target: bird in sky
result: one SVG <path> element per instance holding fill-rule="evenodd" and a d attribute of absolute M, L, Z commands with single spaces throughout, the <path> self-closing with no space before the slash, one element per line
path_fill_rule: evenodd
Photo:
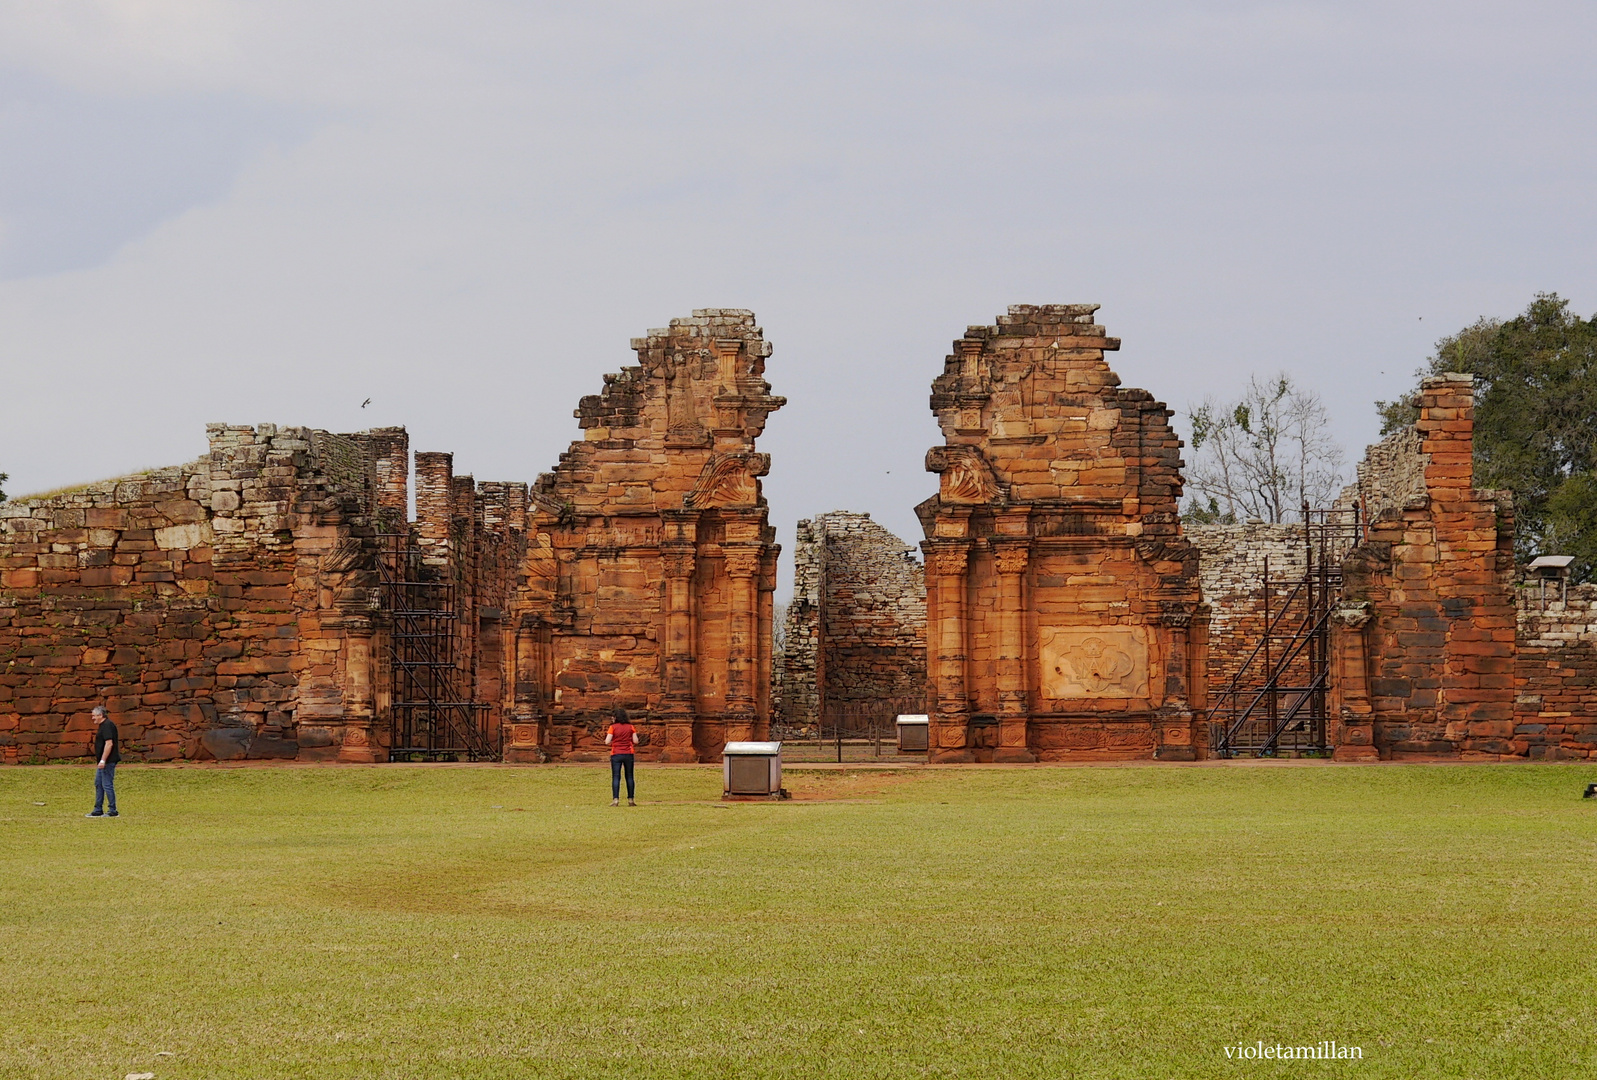
<path fill-rule="evenodd" d="M 372 399 L 368 397 L 365 401 L 362 402 L 361 407 L 363 409 L 371 403 Z"/>

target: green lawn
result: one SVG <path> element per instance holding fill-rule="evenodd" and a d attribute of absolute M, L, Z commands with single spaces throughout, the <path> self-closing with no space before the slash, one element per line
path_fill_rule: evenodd
<path fill-rule="evenodd" d="M 0 767 L 0 1076 L 52 1078 L 403 1077 L 1394 1077 L 1597 1077 L 1597 801 L 1578 797 L 1597 769 L 1564 765 L 1037 768 L 787 774 L 799 800 L 721 806 L 718 769 L 640 769 L 642 807 L 610 809 L 605 771 L 565 767 L 152 768 L 120 770 L 121 819 L 85 821 L 92 783 L 88 768 Z M 1224 1046 L 1327 1041 L 1363 1047 L 1362 1062 L 1227 1060 Z"/>

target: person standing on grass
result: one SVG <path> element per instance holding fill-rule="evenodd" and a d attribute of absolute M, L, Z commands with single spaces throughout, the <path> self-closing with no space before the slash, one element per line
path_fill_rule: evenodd
<path fill-rule="evenodd" d="M 118 817 L 114 787 L 114 771 L 120 760 L 120 739 L 116 725 L 112 722 L 104 706 L 96 706 L 92 711 L 92 717 L 99 721 L 95 737 L 94 750 L 97 761 L 95 780 L 95 802 L 93 811 L 86 817 Z M 107 808 L 102 813 L 102 804 Z"/>
<path fill-rule="evenodd" d="M 613 714 L 614 723 L 609 728 L 604 741 L 611 749 L 612 806 L 619 806 L 619 795 L 621 778 L 624 771 L 626 781 L 628 805 L 635 806 L 635 750 L 636 728 L 630 723 L 626 709 L 616 708 Z"/>

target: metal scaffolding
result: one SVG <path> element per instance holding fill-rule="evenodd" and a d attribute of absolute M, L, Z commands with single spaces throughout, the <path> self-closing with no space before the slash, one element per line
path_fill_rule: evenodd
<path fill-rule="evenodd" d="M 1343 509 L 1314 509 L 1302 507 L 1304 550 L 1303 571 L 1272 577 L 1268 555 L 1264 560 L 1261 584 L 1262 630 L 1252 648 L 1224 690 L 1217 693 L 1207 716 L 1214 755 L 1225 758 L 1246 755 L 1270 757 L 1286 754 L 1323 754 L 1329 751 L 1330 624 L 1342 583 L 1342 557 L 1365 536 L 1360 506 Z"/>
<path fill-rule="evenodd" d="M 455 584 L 447 567 L 429 566 L 407 532 L 382 533 L 383 553 L 380 559 L 384 611 L 390 623 L 387 635 L 391 680 L 389 761 L 499 760 L 500 748 L 488 729 L 488 704 L 472 701 L 467 674 L 460 662 L 460 633 Z"/>

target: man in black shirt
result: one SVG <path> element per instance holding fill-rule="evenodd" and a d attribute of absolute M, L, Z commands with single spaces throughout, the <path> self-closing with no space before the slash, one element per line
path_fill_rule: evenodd
<path fill-rule="evenodd" d="M 88 817 L 118 817 L 114 787 L 114 770 L 120 759 L 120 738 L 115 724 L 110 720 L 106 709 L 102 706 L 96 706 L 91 713 L 99 722 L 95 738 L 95 754 L 97 761 L 95 784 L 95 807 Z M 107 807 L 102 813 L 102 805 Z"/>

